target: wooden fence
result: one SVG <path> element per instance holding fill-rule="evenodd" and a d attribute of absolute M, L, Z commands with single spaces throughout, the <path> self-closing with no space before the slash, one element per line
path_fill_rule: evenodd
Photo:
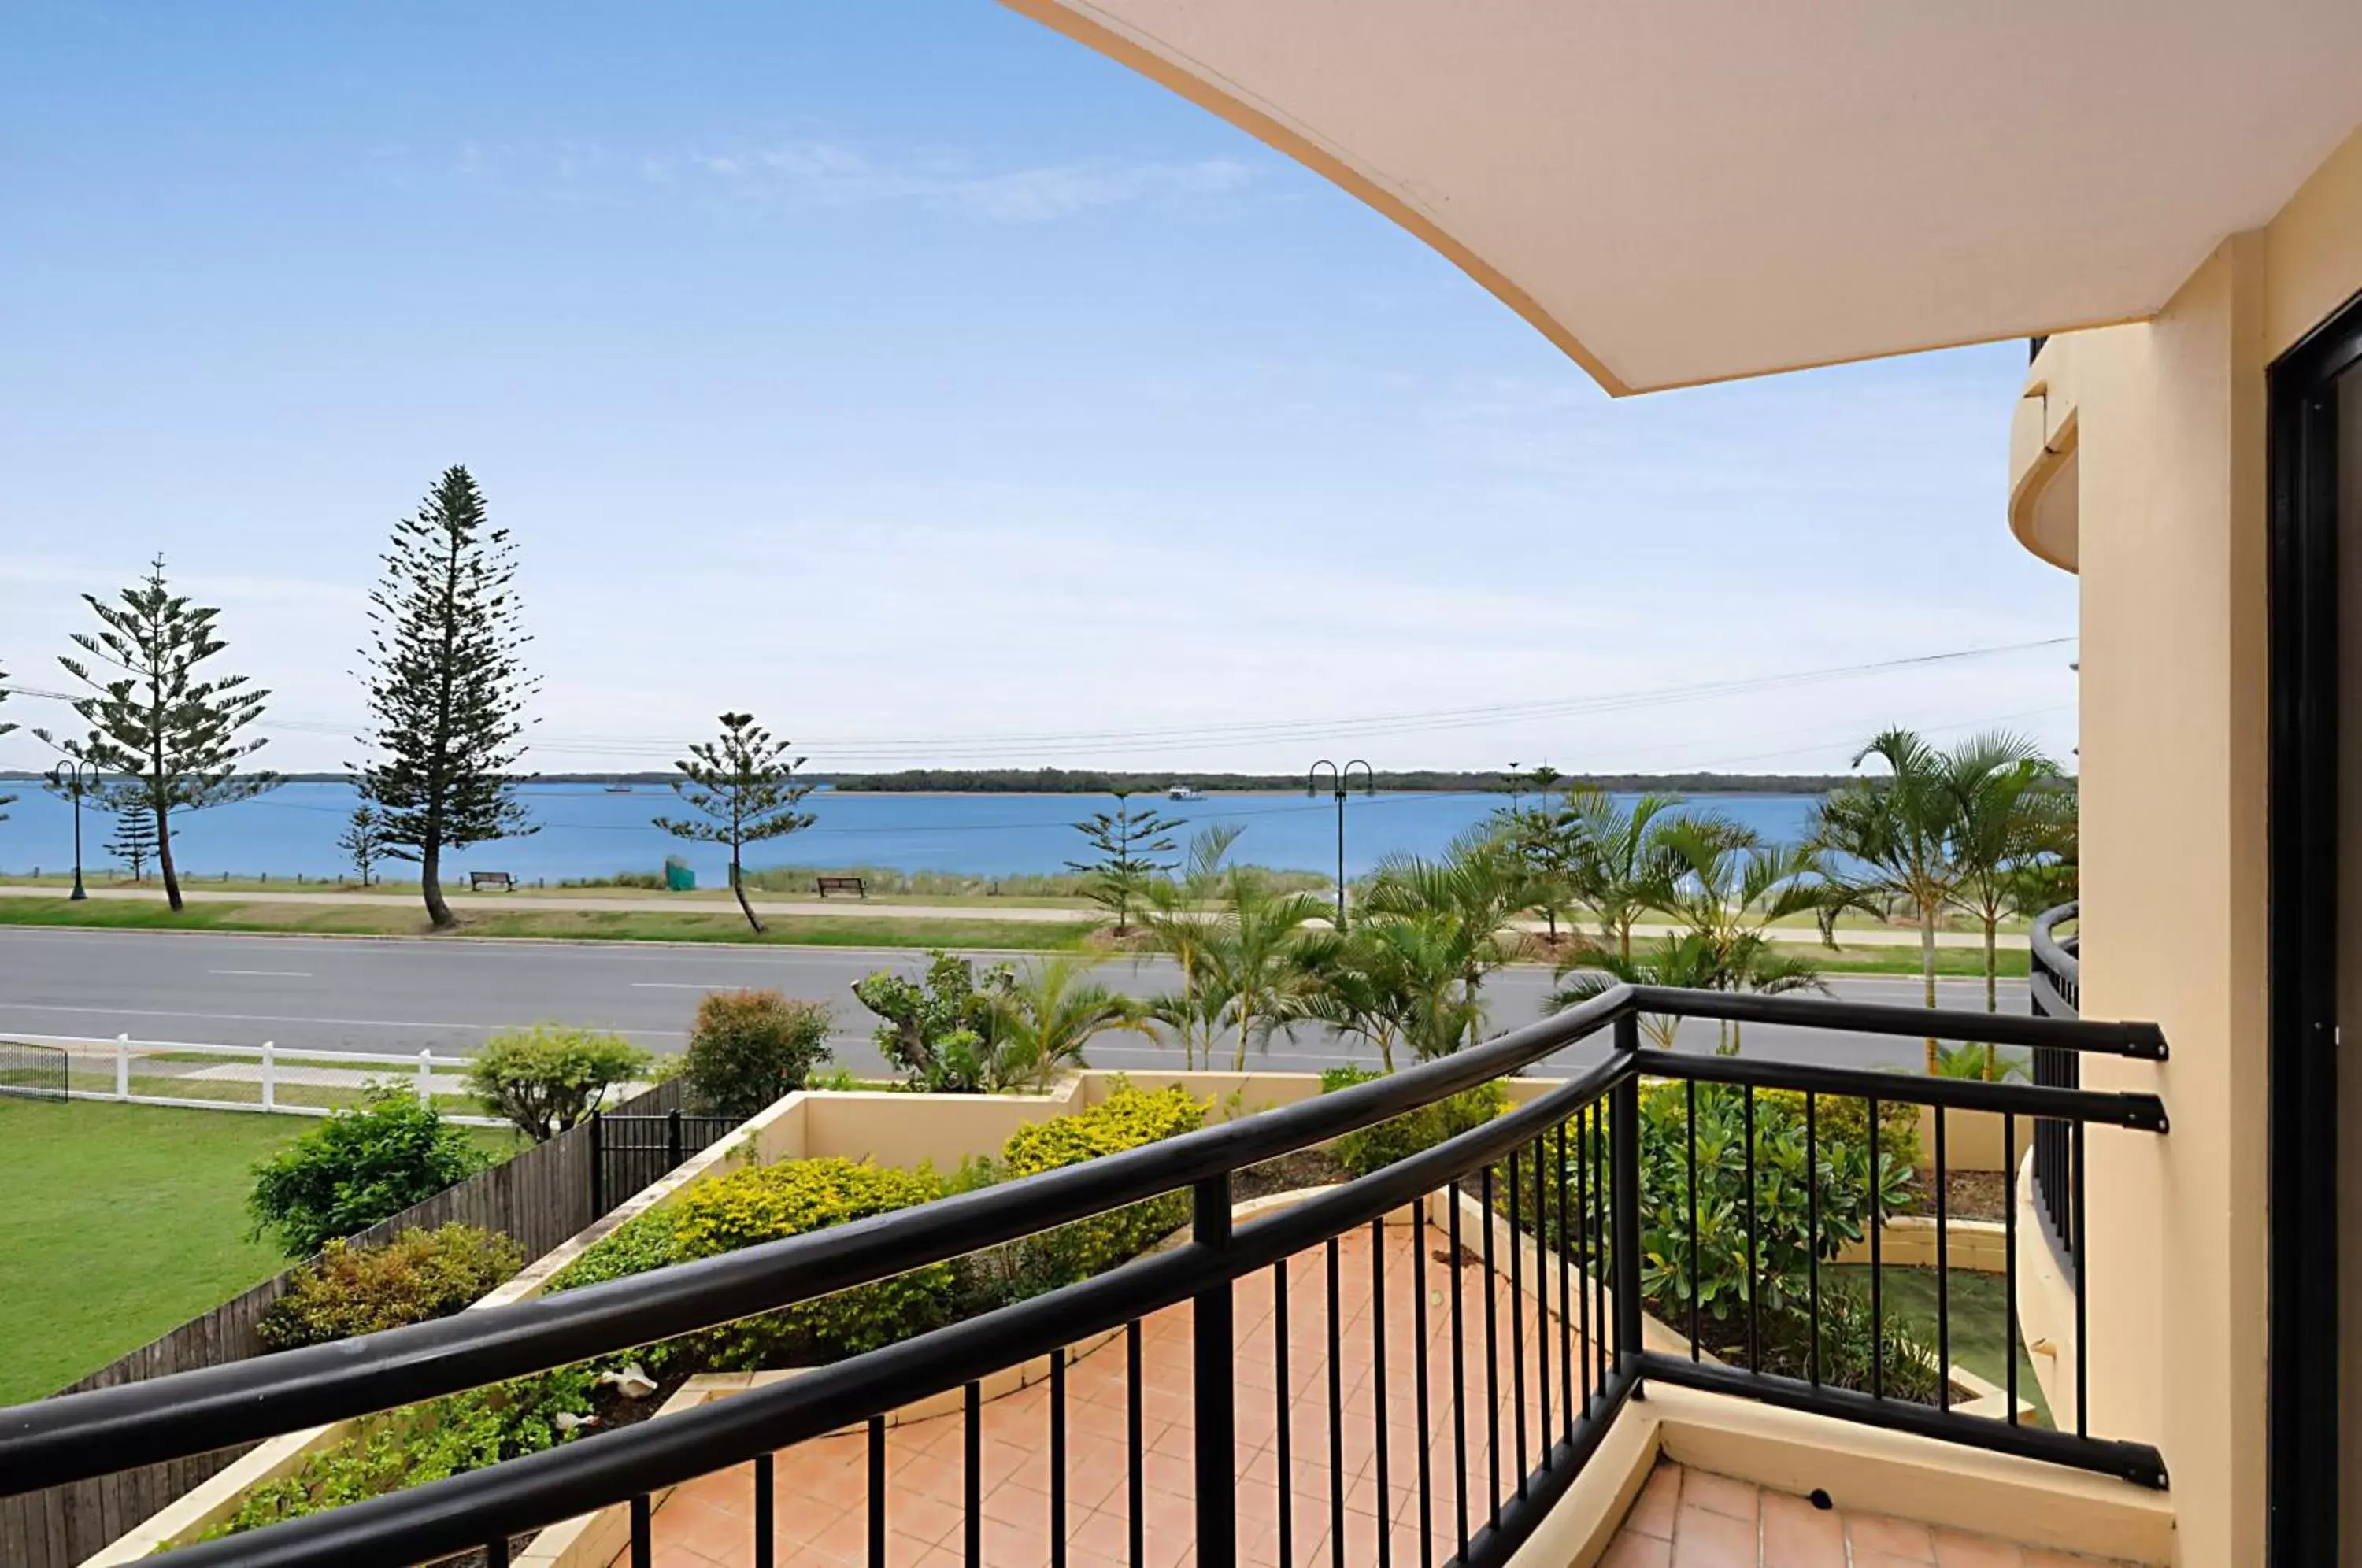
<path fill-rule="evenodd" d="M 528 1260 L 545 1254 L 593 1221 L 592 1140 L 584 1123 L 355 1235 L 355 1247 L 381 1242 L 411 1229 L 461 1222 L 505 1233 L 519 1242 Z M 240 1447 L 0 1499 L 0 1563 L 8 1568 L 72 1568 L 230 1464 L 248 1450 Z M 240 1360 L 263 1353 L 255 1335 L 256 1323 L 289 1286 L 292 1267 L 70 1386 L 63 1393 L 82 1392 Z M 676 1078 L 616 1107 L 618 1113 L 659 1114 L 682 1108 L 684 1083 Z"/>

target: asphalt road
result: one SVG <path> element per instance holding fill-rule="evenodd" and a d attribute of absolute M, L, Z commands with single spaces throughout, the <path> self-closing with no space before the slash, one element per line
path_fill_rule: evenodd
<path fill-rule="evenodd" d="M 215 1043 L 414 1052 L 425 1047 L 464 1055 L 496 1030 L 548 1019 L 618 1031 L 658 1052 L 679 1049 L 699 995 L 712 989 L 763 986 L 833 1004 L 837 1059 L 858 1073 L 882 1066 L 867 1036 L 873 1021 L 846 990 L 855 979 L 881 967 L 919 974 L 927 955 L 911 950 L 800 949 L 254 937 L 208 934 L 17 930 L 0 932 L 0 1032 Z M 1742 1041 L 1747 1055 L 1853 1066 L 1918 1064 L 1920 1041 L 1751 1024 Z M 1546 970 L 1520 967 L 1499 972 L 1485 984 L 1496 1029 L 1536 1019 L 1553 983 Z M 1275 1040 L 1257 1066 L 1313 1070 L 1357 1057 L 1353 1047 L 1309 1026 Z M 1093 1065 L 1116 1067 L 1177 1065 L 1175 1051 L 1151 1039 L 1111 1033 L 1090 1045 Z M 1176 983 L 1169 962 L 1144 958 L 1109 961 L 1099 972 L 1107 984 L 1137 994 L 1154 994 Z M 1831 990 L 1847 999 L 1917 1003 L 1917 979 L 1838 977 Z M 1981 982 L 1940 981 L 1946 1007 L 1981 1008 Z M 1577 1046 L 1539 1071 L 1566 1073 L 1594 1060 L 1604 1046 Z M 2003 981 L 2001 1007 L 2020 1013 L 2027 1007 L 2025 981 Z M 1712 1049 L 1712 1024 L 1686 1023 L 1682 1048 Z"/>

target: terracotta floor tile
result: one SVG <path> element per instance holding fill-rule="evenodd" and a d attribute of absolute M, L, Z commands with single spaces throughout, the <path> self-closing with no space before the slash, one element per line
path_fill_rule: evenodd
<path fill-rule="evenodd" d="M 1767 1491 L 1761 1496 L 1762 1568 L 1841 1568 L 1847 1559 L 1843 1523 L 1838 1512 L 1816 1508 L 1805 1498 Z"/>
<path fill-rule="evenodd" d="M 1685 1498 L 1689 1487 L 1684 1484 L 1684 1500 L 1676 1516 L 1672 1544 L 1672 1568 L 1758 1568 L 1757 1527 L 1752 1518 L 1742 1520 L 1694 1505 Z"/>
<path fill-rule="evenodd" d="M 1926 1525 L 1882 1515 L 1848 1513 L 1847 1523 L 1849 1538 L 1858 1559 L 1863 1555 L 1883 1553 L 1906 1562 L 1926 1564 L 1935 1562 L 1931 1530 Z"/>
<path fill-rule="evenodd" d="M 1600 1568 L 1670 1568 L 1672 1547 L 1670 1540 L 1639 1534 L 1627 1529 L 1619 1531 L 1601 1561 Z"/>
<path fill-rule="evenodd" d="M 1935 1557 L 1939 1568 L 2022 1568 L 2025 1555 L 2015 1544 L 1948 1529 L 1934 1531 Z"/>
<path fill-rule="evenodd" d="M 1634 1533 L 1669 1540 L 1672 1537 L 1684 1473 L 1679 1465 L 1661 1464 L 1656 1467 L 1625 1519 L 1624 1529 Z"/>
<path fill-rule="evenodd" d="M 1683 1506 L 1694 1506 L 1736 1518 L 1753 1520 L 1758 1513 L 1759 1488 L 1749 1483 L 1692 1467 L 1685 1468 L 1682 1492 Z"/>

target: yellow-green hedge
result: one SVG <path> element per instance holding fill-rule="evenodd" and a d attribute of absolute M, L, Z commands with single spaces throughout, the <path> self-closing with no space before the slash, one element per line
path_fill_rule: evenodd
<path fill-rule="evenodd" d="M 1090 1110 L 1021 1128 L 1003 1145 L 1000 1175 L 1011 1178 L 1027 1176 L 1118 1153 L 1200 1129 L 1208 1108 L 1178 1087 L 1146 1091 L 1120 1081 L 1107 1099 Z M 1082 1220 L 1033 1238 L 1023 1248 L 1021 1287 L 1028 1292 L 1053 1288 L 1094 1275 L 1132 1257 L 1187 1220 L 1189 1196 L 1176 1191 Z"/>
<path fill-rule="evenodd" d="M 561 1274 L 552 1289 L 578 1287 L 729 1252 L 925 1203 L 942 1195 L 943 1185 L 931 1169 L 911 1172 L 839 1158 L 787 1161 L 744 1170 L 692 1187 L 672 1203 L 628 1220 Z M 877 1348 L 947 1322 L 954 1305 L 956 1276 L 950 1264 L 933 1264 L 900 1275 L 645 1349 L 644 1364 L 656 1373 L 686 1353 L 710 1370 L 752 1370 L 830 1359 Z"/>

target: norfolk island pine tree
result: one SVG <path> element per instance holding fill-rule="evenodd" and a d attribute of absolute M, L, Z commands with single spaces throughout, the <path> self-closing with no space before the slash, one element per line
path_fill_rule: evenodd
<path fill-rule="evenodd" d="M 682 777 L 671 782 L 676 794 L 704 820 L 656 817 L 655 825 L 682 839 L 726 845 L 730 849 L 730 884 L 752 929 L 759 935 L 765 931 L 745 893 L 742 852 L 745 845 L 776 839 L 811 825 L 814 816 L 797 808 L 811 786 L 796 781 L 795 771 L 805 759 L 787 756 L 790 743 L 776 739 L 746 712 L 726 712 L 719 716 L 723 733 L 715 743 L 691 743 L 690 756 L 675 763 Z"/>
<path fill-rule="evenodd" d="M 371 725 L 359 739 L 373 758 L 357 769 L 360 793 L 377 805 L 385 856 L 419 864 L 425 911 L 438 930 L 456 925 L 440 883 L 444 851 L 534 833 L 510 772 L 523 754 L 524 708 L 539 683 L 523 667 L 519 604 L 513 591 L 515 550 L 506 529 L 491 528 L 482 493 L 464 466 L 446 469 L 414 516 L 397 522 L 380 585 L 370 594 L 371 645 L 362 651 Z"/>

